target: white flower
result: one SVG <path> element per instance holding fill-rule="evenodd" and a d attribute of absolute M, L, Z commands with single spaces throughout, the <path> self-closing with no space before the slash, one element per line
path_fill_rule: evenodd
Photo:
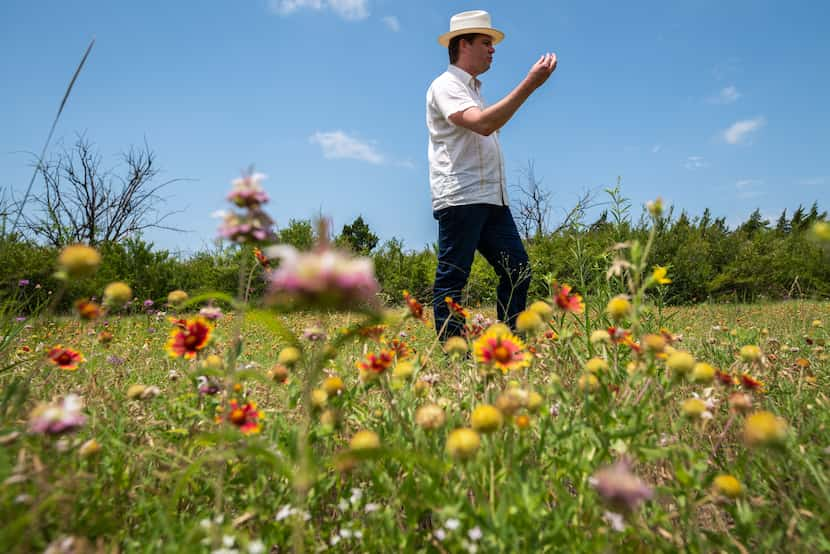
<path fill-rule="evenodd" d="M 621 532 L 625 530 L 625 525 L 624 520 L 622 515 L 615 512 L 609 511 L 604 511 L 603 517 L 609 524 L 614 531 Z"/>
<path fill-rule="evenodd" d="M 480 527 L 477 526 L 472 528 L 468 531 L 468 537 L 473 541 L 477 541 L 481 539 L 483 535 L 482 531 L 481 531 Z"/>
<path fill-rule="evenodd" d="M 350 498 L 350 501 L 352 505 L 359 503 L 362 497 L 363 493 L 362 489 L 358 488 L 354 488 L 351 490 L 352 494 Z"/>
<path fill-rule="evenodd" d="M 450 530 L 453 531 L 457 529 L 460 525 L 459 519 L 451 518 L 445 522 L 445 527 Z"/>
<path fill-rule="evenodd" d="M 374 512 L 380 509 L 380 505 L 376 503 L 367 503 L 363 510 L 367 513 L 369 513 Z"/>
<path fill-rule="evenodd" d="M 446 537 L 446 532 L 441 528 L 440 528 L 433 532 L 434 537 L 439 541 L 443 541 Z"/>
<path fill-rule="evenodd" d="M 362 531 L 358 530 L 355 530 L 354 533 L 354 537 L 357 539 L 362 539 L 363 535 Z"/>
<path fill-rule="evenodd" d="M 276 521 L 281 521 L 289 517 L 295 513 L 295 509 L 290 505 L 286 503 L 279 511 L 275 517 Z"/>
<path fill-rule="evenodd" d="M 233 546 L 235 542 L 235 537 L 228 535 L 223 535 L 222 540 L 222 542 L 223 546 L 229 548 Z"/>
<path fill-rule="evenodd" d="M 350 529 L 346 528 L 342 528 L 339 532 L 339 536 L 345 539 L 351 538 L 352 536 L 352 532 Z"/>
<path fill-rule="evenodd" d="M 345 512 L 349 508 L 349 504 L 345 499 L 341 499 L 338 503 L 338 507 L 341 512 Z"/>
<path fill-rule="evenodd" d="M 262 554 L 265 552 L 266 548 L 263 542 L 257 539 L 258 540 L 251 541 L 248 546 L 248 550 L 249 554 Z"/>

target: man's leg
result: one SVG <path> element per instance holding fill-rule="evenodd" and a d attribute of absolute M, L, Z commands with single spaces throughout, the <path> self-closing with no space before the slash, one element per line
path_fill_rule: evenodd
<path fill-rule="evenodd" d="M 529 260 L 509 208 L 505 206 L 491 206 L 489 216 L 482 230 L 478 249 L 494 269 L 499 277 L 499 284 L 497 288 L 497 317 L 514 329 L 516 316 L 525 309 L 531 274 Z"/>
<path fill-rule="evenodd" d="M 464 321 L 457 317 L 451 317 L 445 300 L 448 296 L 460 303 L 462 290 L 466 284 L 482 228 L 488 218 L 489 206 L 478 204 L 473 205 L 453 206 L 433 213 L 439 224 L 438 262 L 433 293 L 433 301 L 435 326 L 441 340 L 462 334 Z"/>

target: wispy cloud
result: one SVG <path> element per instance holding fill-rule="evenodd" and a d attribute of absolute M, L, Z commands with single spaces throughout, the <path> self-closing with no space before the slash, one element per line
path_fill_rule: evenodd
<path fill-rule="evenodd" d="M 730 104 L 738 100 L 742 96 L 735 86 L 731 85 L 720 90 L 718 94 L 709 98 L 709 102 L 715 104 Z"/>
<path fill-rule="evenodd" d="M 393 32 L 400 32 L 400 22 L 396 16 L 383 16 L 382 20 L 386 27 Z"/>
<path fill-rule="evenodd" d="M 689 156 L 684 163 L 684 168 L 691 170 L 699 169 L 709 167 L 709 163 L 701 156 Z"/>
<path fill-rule="evenodd" d="M 812 177 L 808 178 L 799 180 L 794 184 L 805 186 L 819 186 L 823 185 L 827 182 L 827 178 L 823 177 Z"/>
<path fill-rule="evenodd" d="M 657 144 L 652 147 L 651 152 L 657 154 L 655 153 L 659 153 L 662 149 L 662 144 Z"/>
<path fill-rule="evenodd" d="M 743 179 L 736 181 L 735 185 L 739 198 L 744 199 L 749 199 L 758 197 L 766 194 L 766 191 L 757 188 L 763 184 L 763 180 L 755 179 Z"/>
<path fill-rule="evenodd" d="M 765 125 L 766 121 L 764 117 L 760 116 L 753 119 L 738 121 L 725 130 L 722 135 L 725 141 L 730 144 L 738 144 L 744 142 L 748 135 L 758 130 Z"/>
<path fill-rule="evenodd" d="M 274 12 L 282 16 L 288 16 L 293 14 L 298 11 L 306 9 L 316 11 L 330 10 L 339 16 L 346 20 L 354 21 L 364 19 L 369 17 L 368 0 L 269 0 L 270 9 Z"/>
<path fill-rule="evenodd" d="M 328 159 L 353 159 L 367 162 L 372 164 L 379 165 L 385 162 L 384 156 L 376 150 L 375 146 L 367 142 L 364 142 L 341 131 L 332 131 L 324 132 L 316 131 L 309 139 L 310 142 L 320 145 L 322 149 L 324 157 Z"/>

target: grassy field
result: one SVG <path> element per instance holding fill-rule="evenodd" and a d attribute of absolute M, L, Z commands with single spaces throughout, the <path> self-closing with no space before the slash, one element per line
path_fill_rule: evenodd
<path fill-rule="evenodd" d="M 661 310 L 645 297 L 615 323 L 604 299 L 587 298 L 583 313 L 563 311 L 551 301 L 543 325 L 527 332 L 522 343 L 513 335 L 485 332 L 528 353 L 524 365 L 502 372 L 478 337 L 464 343 L 473 355 L 443 353 L 430 326 L 400 307 L 377 318 L 354 315 L 228 313 L 210 327 L 210 340 L 189 360 L 169 355 L 165 345 L 183 326 L 166 314 L 40 319 L 23 322 L 7 354 L 20 363 L 0 376 L 0 510 L 4 523 L 0 536 L 4 551 L 103 552 L 268 552 L 333 550 L 346 552 L 697 551 L 825 551 L 830 549 L 830 494 L 826 341 L 830 304 L 803 301 L 758 305 L 705 305 Z M 35 405 L 74 394 L 82 399 L 82 423 L 65 403 L 51 417 L 68 425 L 43 431 Z M 46 355 L 57 343 L 85 357 L 75 370 L 63 370 Z M 487 326 L 494 310 L 470 311 L 468 324 Z"/>

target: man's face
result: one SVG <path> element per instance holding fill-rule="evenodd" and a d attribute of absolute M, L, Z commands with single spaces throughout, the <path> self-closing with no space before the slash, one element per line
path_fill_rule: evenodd
<path fill-rule="evenodd" d="M 484 35 L 477 35 L 471 44 L 468 44 L 467 55 L 469 61 L 469 65 L 476 71 L 476 75 L 484 73 L 490 68 L 495 50 L 493 44 L 493 40 L 490 36 Z"/>

